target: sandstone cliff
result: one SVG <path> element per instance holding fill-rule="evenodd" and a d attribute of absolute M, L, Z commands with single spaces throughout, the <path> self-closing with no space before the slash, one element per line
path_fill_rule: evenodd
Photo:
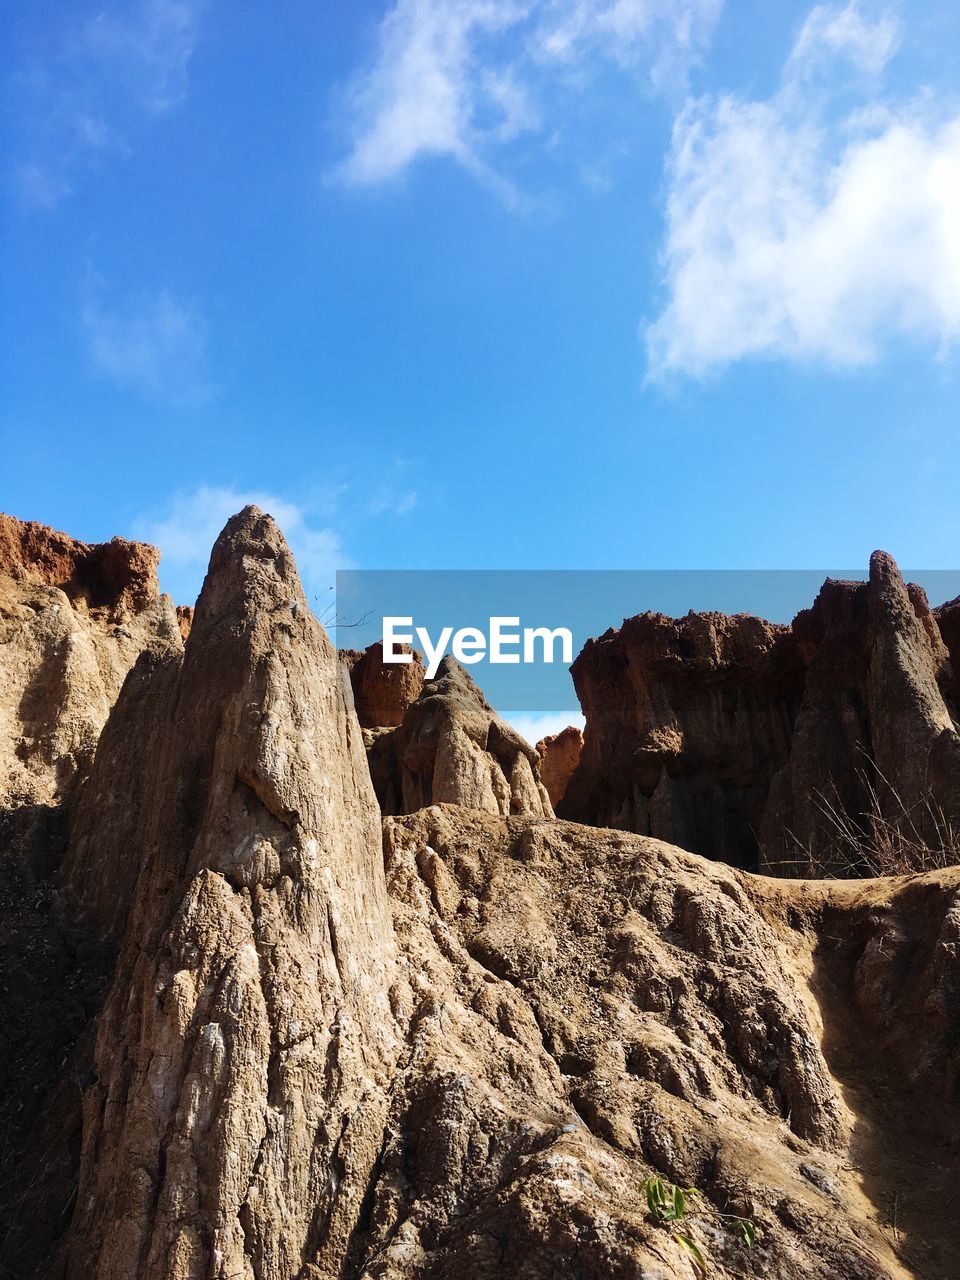
<path fill-rule="evenodd" d="M 934 609 L 934 616 L 943 641 L 947 648 L 954 676 L 952 699 L 955 718 L 960 711 L 960 596 Z"/>
<path fill-rule="evenodd" d="M 864 871 L 857 864 L 857 832 L 869 845 L 874 821 L 902 825 L 918 847 L 939 840 L 935 826 L 960 830 L 960 740 L 951 714 L 957 687 L 949 653 L 923 592 L 905 585 L 890 556 L 874 554 L 867 583 L 826 582 L 812 608 L 801 613 L 788 628 L 754 618 L 692 613 L 679 621 L 647 613 L 587 644 L 571 669 L 586 719 L 583 754 L 558 811 L 565 817 L 654 835 L 740 866 L 809 872 Z M 850 827 L 846 850 L 838 827 Z"/>
<path fill-rule="evenodd" d="M 159 555 L 155 548 L 118 539 L 99 545 L 84 544 L 38 524 L 0 515 L 0 1250 L 1 1274 L 29 1274 L 68 1220 L 76 1178 L 74 1145 L 79 1139 L 81 1081 L 90 1055 L 84 1031 L 101 1000 L 111 958 L 102 936 L 63 913 L 53 877 L 66 842 L 70 806 L 76 802 L 91 767 L 100 732 L 128 673 L 141 653 L 158 656 L 182 649 L 172 602 L 159 594 L 156 572 Z M 116 810 L 137 803 L 136 791 L 117 790 L 112 801 Z M 136 759 L 136 741 L 126 741 L 129 760 Z M 137 852 L 127 850 L 127 863 L 135 868 Z"/>
<path fill-rule="evenodd" d="M 250 507 L 229 523 L 214 550 L 181 665 L 162 668 L 138 695 L 149 699 L 156 732 L 143 744 L 150 787 L 139 796 L 137 817 L 84 848 L 90 877 L 114 880 L 132 851 L 140 869 L 113 984 L 100 1018 L 95 1059 L 96 1082 L 85 1095 L 83 1158 L 65 1275 L 177 1280 L 197 1275 L 283 1277 L 299 1274 L 305 1261 L 344 1257 L 359 1207 L 351 1181 L 367 1179 L 378 1148 L 368 1130 L 383 1098 L 397 1045 L 389 1014 L 393 945 L 379 845 L 378 816 L 359 731 L 332 646 L 308 609 L 289 551 L 269 518 Z M 137 699 L 120 702 L 109 731 L 130 740 L 137 724 Z"/>
<path fill-rule="evenodd" d="M 55 985 L 30 1026 L 22 992 L 0 982 L 0 1014 L 16 1087 L 4 1097 L 34 1120 L 33 1144 L 0 1147 L 0 1262 L 8 1274 L 74 1280 L 450 1280 L 467 1272 L 478 1280 L 698 1280 L 695 1260 L 646 1210 L 643 1181 L 654 1173 L 696 1190 L 687 1230 L 718 1280 L 946 1280 L 960 1274 L 960 1242 L 950 1214 L 933 1210 L 960 1173 L 954 1100 L 960 1081 L 960 869 L 868 882 L 794 882 L 754 876 L 647 837 L 523 814 L 482 810 L 491 793 L 499 810 L 509 797 L 490 769 L 533 751 L 505 730 L 455 663 L 407 709 L 398 728 L 418 812 L 379 818 L 347 673 L 307 607 L 288 548 L 270 518 L 250 507 L 230 522 L 216 545 L 185 649 L 148 647 L 129 675 L 70 816 L 69 844 L 50 907 L 6 904 L 0 954 Z M 752 667 L 743 623 L 699 629 L 706 705 L 721 663 L 747 662 L 756 689 L 775 676 L 779 633 L 758 632 L 768 655 Z M 898 664 L 915 640 L 896 585 L 882 564 L 871 601 Z M 930 666 L 910 664 L 917 685 L 900 712 L 923 735 Z M 438 776 L 451 775 L 465 803 L 434 804 Z M 72 1101 L 83 1096 L 82 1132 L 72 1132 Z M 734 1219 L 748 1220 L 758 1237 L 749 1249 Z M 24 1068 L 39 1061 L 44 1077 L 27 1089 Z"/>

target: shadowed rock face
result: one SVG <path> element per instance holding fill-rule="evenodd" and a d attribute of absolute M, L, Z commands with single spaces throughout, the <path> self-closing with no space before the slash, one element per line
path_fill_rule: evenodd
<path fill-rule="evenodd" d="M 651 834 L 738 865 L 838 871 L 836 825 L 823 811 L 830 806 L 865 830 L 874 803 L 888 821 L 909 810 L 921 838 L 934 838 L 921 814 L 930 796 L 949 822 L 960 819 L 960 742 L 949 710 L 955 688 L 950 656 L 922 590 L 904 584 L 891 557 L 875 553 L 868 583 L 826 582 L 812 608 L 800 614 L 789 629 L 750 618 L 694 613 L 681 620 L 643 614 L 586 646 L 571 670 L 587 721 L 581 762 L 569 783 L 559 811 L 564 817 Z"/>
<path fill-rule="evenodd" d="M 182 647 L 170 601 L 158 592 L 155 548 L 118 539 L 96 547 L 82 543 L 36 523 L 0 516 L 0 1273 L 27 1276 L 68 1222 L 76 1181 L 75 1146 L 79 1141 L 80 1081 L 89 1064 L 91 1046 L 83 1031 L 101 1002 L 111 954 L 99 933 L 65 917 L 53 880 L 67 840 L 70 812 L 89 772 L 100 733 L 128 673 L 140 654 L 178 653 Z M 118 791 L 114 803 L 119 808 L 136 800 Z M 136 855 L 127 850 L 127 863 L 135 877 Z M 22 1203 L 23 1188 L 29 1188 L 29 1208 Z"/>
<path fill-rule="evenodd" d="M 450 656 L 441 661 L 436 679 L 425 682 L 419 697 L 406 708 L 401 724 L 393 730 L 377 729 L 366 733 L 370 771 L 383 814 L 408 813 L 434 803 L 448 803 L 495 814 L 524 813 L 540 817 L 553 815 L 550 799 L 540 779 L 538 753 L 491 708 L 464 669 Z"/>
<path fill-rule="evenodd" d="M 756 862 L 756 838 L 773 774 L 786 762 L 802 688 L 803 666 L 789 629 L 744 616 L 693 613 L 679 620 L 651 613 L 627 620 L 622 627 L 587 643 L 571 669 L 586 723 L 581 761 L 568 784 L 559 813 L 588 823 L 636 830 L 742 866 Z"/>
<path fill-rule="evenodd" d="M 952 689 L 952 708 L 956 717 L 960 708 L 960 596 L 934 610 L 934 617 L 943 641 L 947 648 L 954 677 Z"/>
<path fill-rule="evenodd" d="M 535 745 L 540 759 L 540 775 L 555 810 L 562 802 L 569 782 L 580 762 L 583 749 L 583 733 L 575 726 L 567 726 L 560 733 L 543 738 Z"/>

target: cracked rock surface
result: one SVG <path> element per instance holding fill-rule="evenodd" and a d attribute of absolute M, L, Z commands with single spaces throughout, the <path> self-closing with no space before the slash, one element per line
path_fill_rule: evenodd
<path fill-rule="evenodd" d="M 216 544 L 185 646 L 145 646 L 102 730 L 93 766 L 65 815 L 66 856 L 39 899 L 0 901 L 0 1005 L 11 1103 L 33 1123 L 32 1144 L 0 1148 L 0 1261 L 8 1274 L 62 1280 L 395 1280 L 697 1280 L 693 1258 L 647 1213 L 642 1183 L 654 1173 L 693 1189 L 690 1230 L 719 1280 L 955 1280 L 960 1249 L 951 1214 L 929 1210 L 960 1175 L 956 1098 L 960 1080 L 960 869 L 862 882 L 788 881 L 752 875 L 646 836 L 555 820 L 539 796 L 531 762 L 458 667 L 447 667 L 406 710 L 401 724 L 413 786 L 430 777 L 412 812 L 380 816 L 348 673 L 306 605 L 290 552 L 271 518 L 250 507 L 231 520 Z M 747 1248 L 733 1218 L 753 1222 L 758 1242 Z M 28 1088 L 24 1064 L 45 1064 Z M 501 768 L 500 796 L 484 756 Z M 438 802 L 446 778 L 457 802 Z"/>

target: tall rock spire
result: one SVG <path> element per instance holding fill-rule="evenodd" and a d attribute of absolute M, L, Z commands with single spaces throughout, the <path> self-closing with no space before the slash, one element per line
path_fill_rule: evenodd
<path fill-rule="evenodd" d="M 270 517 L 249 506 L 228 523 L 214 548 L 182 663 L 136 692 L 151 703 L 148 728 L 140 711 L 140 815 L 112 840 L 109 829 L 84 847 L 88 873 L 103 882 L 130 883 L 122 861 L 134 859 L 138 870 L 113 986 L 101 1017 L 96 1053 L 96 1082 L 86 1094 L 81 1181 L 65 1273 L 72 1278 L 179 1280 L 197 1276 L 290 1277 L 322 1248 L 342 1253 L 360 1208 L 351 1176 L 372 1164 L 379 1136 L 363 1137 L 368 1108 L 381 1107 L 383 1079 L 395 1049 L 387 998 L 394 946 L 383 873 L 379 819 L 353 705 L 330 642 L 308 609 L 289 548 Z M 137 698 L 121 699 L 113 717 L 137 719 Z"/>

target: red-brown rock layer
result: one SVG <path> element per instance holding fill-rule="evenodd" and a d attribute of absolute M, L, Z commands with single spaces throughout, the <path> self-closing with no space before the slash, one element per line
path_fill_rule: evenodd
<path fill-rule="evenodd" d="M 420 695 L 423 689 L 425 674 L 422 656 L 407 645 L 400 645 L 399 650 L 411 656 L 410 663 L 384 663 L 382 643 L 378 642 L 363 650 L 340 650 L 338 655 L 349 671 L 355 706 L 362 728 L 394 727 L 400 725 L 408 708 Z"/>
<path fill-rule="evenodd" d="M 152 547 L 119 539 L 92 547 L 40 525 L 0 514 L 0 810 L 60 803 L 82 778 L 91 761 L 99 732 L 131 666 L 144 647 L 180 646 L 172 604 L 159 593 L 156 574 L 159 553 Z"/>
<path fill-rule="evenodd" d="M 540 776 L 555 809 L 562 803 L 569 781 L 580 762 L 583 749 L 583 735 L 581 730 L 573 726 L 567 726 L 560 733 L 543 738 L 535 745 L 540 759 Z"/>
<path fill-rule="evenodd" d="M 656 613 L 639 616 L 587 643 L 571 669 L 586 722 L 581 762 L 567 786 L 560 814 L 595 824 L 637 831 L 743 866 L 756 861 L 756 838 L 772 777 L 788 758 L 792 726 L 802 692 L 803 668 L 790 630 L 750 617 L 692 613 L 677 621 Z"/>
<path fill-rule="evenodd" d="M 157 575 L 160 553 L 155 547 L 118 538 L 103 544 L 87 544 L 33 521 L 25 522 L 0 513 L 0 573 L 21 584 L 29 583 L 57 587 L 67 595 L 75 606 L 106 610 L 116 614 L 141 611 L 160 597 Z"/>
<path fill-rule="evenodd" d="M 826 582 L 812 608 L 800 614 L 789 629 L 747 617 L 694 613 L 679 621 L 648 613 L 587 644 L 571 670 L 586 719 L 582 760 L 569 783 L 559 813 L 578 820 L 650 834 L 733 864 L 794 871 L 857 872 L 856 831 L 869 843 L 880 825 L 908 823 L 919 845 L 939 841 L 931 809 L 950 830 L 960 821 L 960 739 L 950 712 L 956 689 L 949 653 L 922 590 L 904 584 L 891 557 L 875 553 L 868 583 Z M 838 824 L 850 823 L 850 840 L 838 834 Z"/>
<path fill-rule="evenodd" d="M 193 621 L 194 613 L 194 606 L 177 605 L 176 608 L 176 615 L 179 628 L 182 638 L 184 641 L 188 638 Z"/>

